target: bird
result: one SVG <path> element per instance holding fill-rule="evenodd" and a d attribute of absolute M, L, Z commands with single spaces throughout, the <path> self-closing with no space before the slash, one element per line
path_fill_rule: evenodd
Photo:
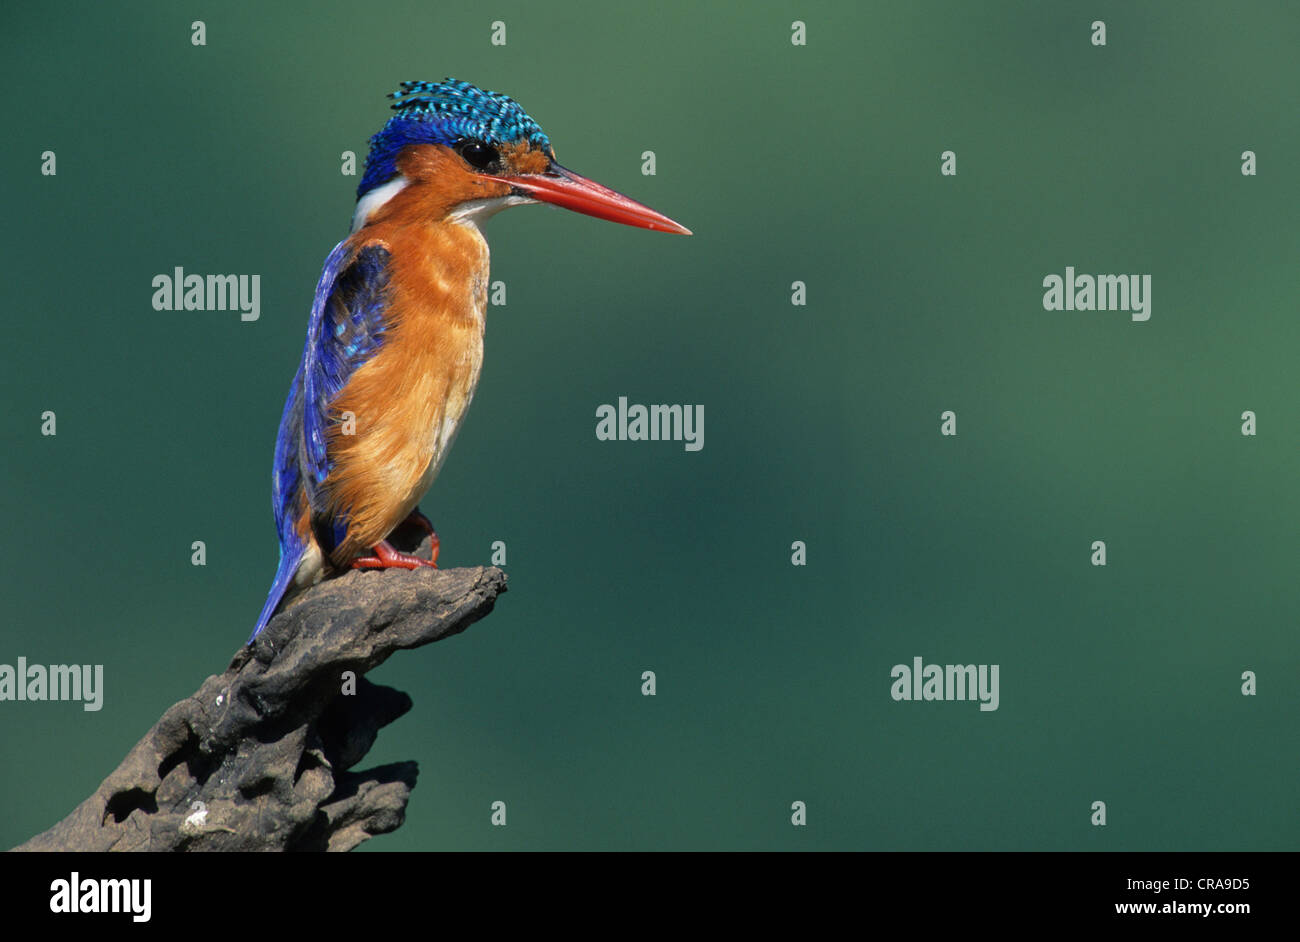
<path fill-rule="evenodd" d="M 407 81 L 389 95 L 394 113 L 371 139 L 349 232 L 327 256 L 314 294 L 303 352 L 282 412 L 274 452 L 272 500 L 280 554 L 274 580 L 248 643 L 252 644 L 274 616 L 314 584 L 353 569 L 436 568 L 440 545 L 434 527 L 418 506 L 442 468 L 473 398 L 483 362 L 490 251 L 481 226 L 499 211 L 519 205 L 546 203 L 605 220 L 662 232 L 690 235 L 690 230 L 654 210 L 559 165 L 547 134 L 512 98 L 450 77 L 440 82 Z M 396 550 L 387 537 L 406 521 L 421 527 L 431 536 L 430 559 Z"/>

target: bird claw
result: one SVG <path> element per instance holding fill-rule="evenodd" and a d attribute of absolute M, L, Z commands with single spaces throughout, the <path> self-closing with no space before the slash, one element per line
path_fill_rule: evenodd
<path fill-rule="evenodd" d="M 351 569 L 382 569 L 399 568 L 411 570 L 423 567 L 437 569 L 436 561 L 437 549 L 435 544 L 434 560 L 426 560 L 415 555 L 399 552 L 386 541 L 382 541 L 373 547 L 375 555 L 354 559 L 351 563 Z"/>
<path fill-rule="evenodd" d="M 436 567 L 440 549 L 440 541 L 433 524 L 417 507 L 408 516 L 402 525 L 413 525 L 424 531 L 429 536 L 431 547 L 431 554 L 429 562 Z"/>

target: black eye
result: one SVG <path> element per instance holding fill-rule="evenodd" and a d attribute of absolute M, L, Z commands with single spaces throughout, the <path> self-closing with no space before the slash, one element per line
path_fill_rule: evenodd
<path fill-rule="evenodd" d="M 498 160 L 499 155 L 495 148 L 481 142 L 471 140 L 461 143 L 457 148 L 462 157 L 472 166 L 478 169 L 484 169 Z"/>

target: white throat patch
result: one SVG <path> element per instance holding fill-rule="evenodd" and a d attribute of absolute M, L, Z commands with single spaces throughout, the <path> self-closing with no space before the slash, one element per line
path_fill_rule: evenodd
<path fill-rule="evenodd" d="M 482 224 L 490 217 L 507 208 L 537 202 L 530 197 L 509 193 L 507 196 L 472 200 L 462 203 L 449 213 L 447 219 L 455 223 L 472 227 L 481 231 Z M 356 205 L 350 232 L 355 233 L 369 222 L 371 216 L 409 184 L 408 178 L 399 175 L 392 180 L 368 192 Z"/>
<path fill-rule="evenodd" d="M 533 203 L 537 201 L 524 195 L 509 194 L 505 196 L 466 201 L 455 208 L 447 217 L 451 221 L 477 229 L 481 232 L 482 224 L 489 218 L 499 212 L 510 207 Z"/>
<path fill-rule="evenodd" d="M 371 215 L 390 200 L 399 192 L 407 186 L 409 181 L 403 176 L 399 175 L 392 180 L 380 186 L 373 189 L 357 202 L 351 228 L 351 232 L 355 233 L 367 223 Z"/>

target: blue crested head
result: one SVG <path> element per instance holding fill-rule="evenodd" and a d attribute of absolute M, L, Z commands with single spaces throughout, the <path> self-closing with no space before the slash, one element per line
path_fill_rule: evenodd
<path fill-rule="evenodd" d="M 689 234 L 689 230 L 665 216 L 558 164 L 550 140 L 540 127 L 512 98 L 450 78 L 437 82 L 406 82 L 393 94 L 395 114 L 371 140 L 364 175 L 358 187 L 352 227 L 354 233 L 379 220 L 401 216 L 475 226 L 506 207 L 543 202 L 602 219 L 654 230 Z"/>
<path fill-rule="evenodd" d="M 358 199 L 374 188 L 392 179 L 397 173 L 396 163 L 398 155 L 405 147 L 415 144 L 435 144 L 454 146 L 458 141 L 469 139 L 499 146 L 526 140 L 533 147 L 553 154 L 550 141 L 537 123 L 511 98 L 503 94 L 483 90 L 469 83 L 448 78 L 440 82 L 409 81 L 401 83 L 400 90 L 389 94 L 395 101 L 391 107 L 397 112 L 371 140 L 364 174 L 357 190 Z"/>

